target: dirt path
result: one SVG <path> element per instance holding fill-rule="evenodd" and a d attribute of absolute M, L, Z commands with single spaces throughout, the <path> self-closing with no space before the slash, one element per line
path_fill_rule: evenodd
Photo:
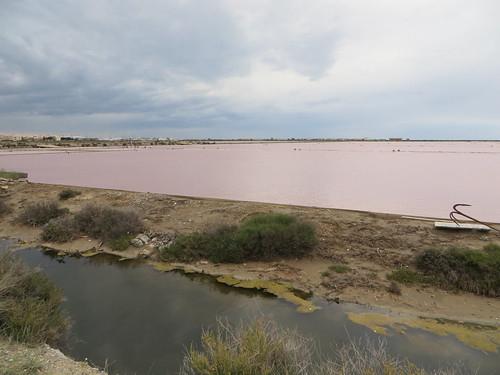
<path fill-rule="evenodd" d="M 415 254 L 424 249 L 432 247 L 465 246 L 479 248 L 490 242 L 500 242 L 500 235 L 492 232 L 486 234 L 478 232 L 446 232 L 434 230 L 432 222 L 408 219 L 396 215 L 378 214 L 332 209 L 302 207 L 222 200 L 175 197 L 165 195 L 87 188 L 78 188 L 82 194 L 61 204 L 74 212 L 88 203 L 126 207 L 132 207 L 142 214 L 147 226 L 152 230 L 158 232 L 172 231 L 182 233 L 205 229 L 215 224 L 239 222 L 249 215 L 259 212 L 280 212 L 294 214 L 315 224 L 320 242 L 313 254 L 305 259 L 277 260 L 273 262 L 256 262 L 234 265 L 199 262 L 193 266 L 208 273 L 226 273 L 245 278 L 256 278 L 287 282 L 331 300 L 335 299 L 390 308 L 397 311 L 406 311 L 427 316 L 437 316 L 460 320 L 481 322 L 500 326 L 500 299 L 481 297 L 466 293 L 452 293 L 429 287 L 402 287 L 402 295 L 398 296 L 387 292 L 387 273 L 399 267 L 409 265 Z M 14 212 L 0 220 L 0 236 L 18 238 L 31 245 L 39 244 L 39 230 L 18 225 L 13 222 L 16 213 L 27 204 L 46 199 L 57 199 L 57 194 L 62 190 L 62 186 L 0 181 L 0 192 Z M 81 238 L 69 244 L 43 244 L 70 252 L 77 252 L 99 247 L 99 242 L 86 238 Z M 344 262 L 351 270 L 344 273 L 327 272 L 330 265 Z M 141 249 L 130 248 L 120 255 L 135 257 Z"/>

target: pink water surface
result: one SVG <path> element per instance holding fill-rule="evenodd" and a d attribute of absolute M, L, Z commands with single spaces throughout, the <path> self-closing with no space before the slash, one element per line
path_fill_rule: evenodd
<path fill-rule="evenodd" d="M 219 198 L 362 210 L 368 211 L 439 217 L 447 217 L 453 203 L 468 203 L 474 205 L 467 212 L 483 220 L 500 223 L 500 142 L 329 142 L 325 143 L 230 144 L 143 148 L 134 150 L 115 150 L 103 152 L 70 152 L 46 151 L 29 153 L 11 152 L 0 152 L 0 168 L 28 172 L 30 180 L 36 182 L 164 193 L 178 195 Z"/>

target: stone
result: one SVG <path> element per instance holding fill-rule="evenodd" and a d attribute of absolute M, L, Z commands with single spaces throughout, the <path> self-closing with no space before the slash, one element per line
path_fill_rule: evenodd
<path fill-rule="evenodd" d="M 144 244 L 148 244 L 150 240 L 150 239 L 147 235 L 143 234 L 141 234 L 136 237 L 136 238 L 140 240 Z"/>
<path fill-rule="evenodd" d="M 132 239 L 130 243 L 131 243 L 132 246 L 137 247 L 138 247 L 138 248 L 143 246 L 144 244 L 139 238 L 135 238 L 133 239 Z"/>

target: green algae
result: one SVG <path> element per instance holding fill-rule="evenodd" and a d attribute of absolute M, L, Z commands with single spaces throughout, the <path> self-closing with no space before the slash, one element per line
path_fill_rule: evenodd
<path fill-rule="evenodd" d="M 248 289 L 259 290 L 268 293 L 292 303 L 297 306 L 297 311 L 305 313 L 309 313 L 319 309 L 319 307 L 315 306 L 311 301 L 297 296 L 294 292 L 294 288 L 286 284 L 268 280 L 256 279 L 251 279 L 241 280 L 230 275 L 224 275 L 218 277 L 216 280 L 221 283 L 234 287 Z"/>
<path fill-rule="evenodd" d="M 310 301 L 297 295 L 293 287 L 289 285 L 268 280 L 256 279 L 240 279 L 230 275 L 218 275 L 210 274 L 214 276 L 217 282 L 233 287 L 252 290 L 256 290 L 264 292 L 285 300 L 297 306 L 297 311 L 305 313 L 309 313 L 320 309 Z M 193 266 L 175 263 L 159 262 L 152 262 L 151 264 L 153 268 L 161 272 L 181 271 L 187 274 L 198 274 L 205 273 L 203 270 Z"/>
<path fill-rule="evenodd" d="M 92 257 L 97 255 L 101 253 L 103 253 L 98 251 L 91 249 L 80 253 L 81 256 L 86 257 Z"/>
<path fill-rule="evenodd" d="M 351 312 L 347 314 L 349 319 L 355 323 L 366 326 L 379 334 L 388 335 L 387 329 L 391 328 L 403 333 L 409 328 L 421 329 L 435 334 L 441 336 L 446 336 L 451 335 L 461 342 L 473 348 L 486 352 L 497 352 L 500 345 L 500 331 L 499 327 L 473 323 L 462 323 L 446 319 L 439 319 L 405 316 L 394 316 L 386 314 L 370 313 L 355 313 Z"/>
<path fill-rule="evenodd" d="M 169 272 L 177 269 L 176 267 L 169 263 L 163 262 L 155 262 L 153 263 L 152 264 L 153 268 L 161 272 Z"/>

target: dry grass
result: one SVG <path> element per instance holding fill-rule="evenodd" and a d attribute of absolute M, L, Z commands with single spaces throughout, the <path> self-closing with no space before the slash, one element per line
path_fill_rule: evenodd
<path fill-rule="evenodd" d="M 22 342 L 36 343 L 55 342 L 61 337 L 67 328 L 68 322 L 61 308 L 63 296 L 59 289 L 39 271 L 30 268 L 24 265 L 20 260 L 10 253 L 2 253 L 0 257 L 0 334 L 5 337 Z"/>
<path fill-rule="evenodd" d="M 327 358 L 320 356 L 316 350 L 313 341 L 298 334 L 294 331 L 281 329 L 273 322 L 259 320 L 249 325 L 234 326 L 221 320 L 216 327 L 203 333 L 201 347 L 197 349 L 193 346 L 186 352 L 180 375 L 223 375 L 227 374 L 250 375 L 437 375 L 464 375 L 473 373 L 459 366 L 452 369 L 440 369 L 430 372 L 423 370 L 407 360 L 401 360 L 390 355 L 383 340 L 377 341 L 361 340 L 357 342 L 352 341 L 345 345 L 339 347 Z"/>
<path fill-rule="evenodd" d="M 58 203 L 54 201 L 42 201 L 32 204 L 28 205 L 20 214 L 18 218 L 19 222 L 26 225 L 39 226 L 46 224 L 51 220 L 58 217 L 68 213 L 68 210 L 60 207 Z"/>
<path fill-rule="evenodd" d="M 144 224 L 142 220 L 136 212 L 130 209 L 119 209 L 94 205 L 86 205 L 80 212 L 76 213 L 74 218 L 76 228 L 81 232 L 95 238 L 105 241 L 111 241 L 119 239 L 125 236 L 134 235 L 144 230 Z"/>

